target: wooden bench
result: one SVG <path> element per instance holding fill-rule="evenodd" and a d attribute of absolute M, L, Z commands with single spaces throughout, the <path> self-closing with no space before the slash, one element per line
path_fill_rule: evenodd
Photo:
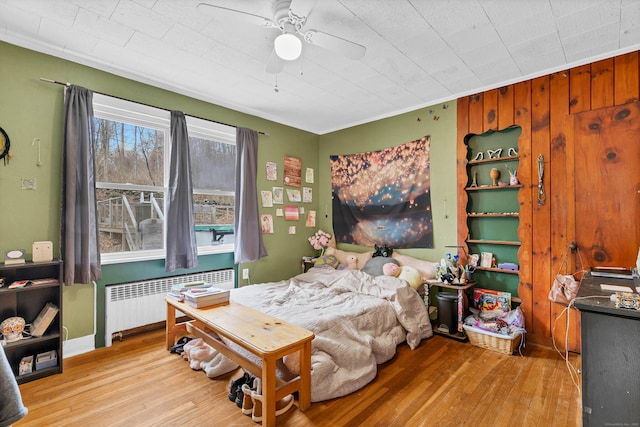
<path fill-rule="evenodd" d="M 166 340 L 167 349 L 174 345 L 178 333 L 186 332 L 200 338 L 230 359 L 234 361 L 252 374 L 261 378 L 263 402 L 263 426 L 274 426 L 276 419 L 275 413 L 277 401 L 296 391 L 299 391 L 298 408 L 305 411 L 311 404 L 311 344 L 315 334 L 307 330 L 237 303 L 232 303 L 197 309 L 168 297 L 164 297 L 167 303 Z M 276 363 L 281 357 L 300 352 L 300 374 L 289 382 L 276 377 Z M 261 366 L 226 344 L 220 337 L 226 338 L 261 359 Z M 186 322 L 176 323 L 176 309 L 192 320 Z"/>

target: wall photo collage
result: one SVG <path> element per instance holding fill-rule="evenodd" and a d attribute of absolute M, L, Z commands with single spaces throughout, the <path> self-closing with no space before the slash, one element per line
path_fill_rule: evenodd
<path fill-rule="evenodd" d="M 312 228 L 316 227 L 316 210 L 307 210 L 300 204 L 313 202 L 313 189 L 302 185 L 302 159 L 290 156 L 285 156 L 283 164 L 283 186 L 273 186 L 269 189 L 260 190 L 262 208 L 273 208 L 274 213 L 261 213 L 261 226 L 263 234 L 272 234 L 276 232 L 274 225 L 273 216 L 284 217 L 284 221 L 299 221 L 304 218 L 305 227 Z M 278 181 L 278 163 L 267 160 L 265 167 L 267 181 Z M 314 184 L 314 168 L 306 168 L 304 178 L 304 184 Z M 288 225 L 288 234 L 296 234 L 296 225 Z"/>

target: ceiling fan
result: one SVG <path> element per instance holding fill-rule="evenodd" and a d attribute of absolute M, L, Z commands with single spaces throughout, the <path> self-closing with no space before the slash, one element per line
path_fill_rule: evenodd
<path fill-rule="evenodd" d="M 274 14 L 273 19 L 237 10 L 205 3 L 199 3 L 197 7 L 213 8 L 248 23 L 258 25 L 268 29 L 277 29 L 282 33 L 274 39 L 274 49 L 265 70 L 270 73 L 279 73 L 283 69 L 285 61 L 292 61 L 298 59 L 302 52 L 302 41 L 340 54 L 348 58 L 356 60 L 362 58 L 367 50 L 364 46 L 324 32 L 310 29 L 303 28 L 317 0 L 274 0 L 273 8 Z"/>

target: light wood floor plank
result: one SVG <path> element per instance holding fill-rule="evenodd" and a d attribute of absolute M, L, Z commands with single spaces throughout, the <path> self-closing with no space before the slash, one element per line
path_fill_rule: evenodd
<path fill-rule="evenodd" d="M 553 350 L 530 345 L 524 349 L 525 357 L 504 355 L 438 336 L 424 341 L 413 352 L 403 343 L 392 361 L 380 365 L 376 379 L 363 389 L 342 398 L 312 404 L 310 409 L 302 413 L 296 407 L 278 418 L 278 425 L 286 427 L 341 426 L 547 426 L 552 425 L 581 426 L 581 399 L 562 358 Z M 164 349 L 164 330 L 159 330 L 131 337 L 110 347 L 64 360 L 64 373 L 19 386 L 30 414 L 14 426 L 110 426 L 256 426 L 254 422 L 227 398 L 229 381 L 242 375 L 240 370 L 212 380 L 201 371 L 190 370 L 188 362 Z M 570 362 L 577 367 L 580 361 L 579 355 L 570 355 Z"/>

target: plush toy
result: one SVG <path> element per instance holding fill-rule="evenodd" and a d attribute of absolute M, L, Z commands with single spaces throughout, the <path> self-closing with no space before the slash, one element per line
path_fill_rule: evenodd
<path fill-rule="evenodd" d="M 325 255 L 320 257 L 316 260 L 314 265 L 317 267 L 324 267 L 337 268 L 339 263 L 337 257 L 333 255 Z"/>
<path fill-rule="evenodd" d="M 383 257 L 377 256 L 379 257 L 373 257 L 369 259 L 361 270 L 373 276 L 379 276 L 383 275 L 383 265 L 389 263 L 393 263 L 399 265 L 398 261 L 396 259 Z"/>
<path fill-rule="evenodd" d="M 372 256 L 373 257 L 391 257 L 393 252 L 393 249 L 389 247 L 385 244 L 381 247 L 378 247 L 375 243 L 374 245 L 374 252 Z"/>
<path fill-rule="evenodd" d="M 346 269 L 355 270 L 359 269 L 358 268 L 357 260 L 357 256 L 355 255 L 347 255 L 347 262 Z"/>
<path fill-rule="evenodd" d="M 412 267 L 406 266 L 399 266 L 393 263 L 387 263 L 383 265 L 383 271 L 384 275 L 392 276 L 397 277 L 404 280 L 412 287 L 417 290 L 422 286 L 423 280 L 418 270 Z"/>
<path fill-rule="evenodd" d="M 358 268 L 358 259 L 357 255 L 353 254 L 346 255 L 345 262 L 338 265 L 337 269 L 340 270 L 348 269 L 351 270 L 357 270 Z"/>
<path fill-rule="evenodd" d="M 361 267 L 365 265 L 367 261 L 371 258 L 372 252 L 366 252 L 362 253 L 345 251 L 337 249 L 333 247 L 329 246 L 325 251 L 325 255 L 333 255 L 337 257 L 339 264 L 342 264 L 342 268 L 346 268 L 347 262 L 347 257 L 351 255 L 355 256 L 357 260 L 357 266 Z"/>

